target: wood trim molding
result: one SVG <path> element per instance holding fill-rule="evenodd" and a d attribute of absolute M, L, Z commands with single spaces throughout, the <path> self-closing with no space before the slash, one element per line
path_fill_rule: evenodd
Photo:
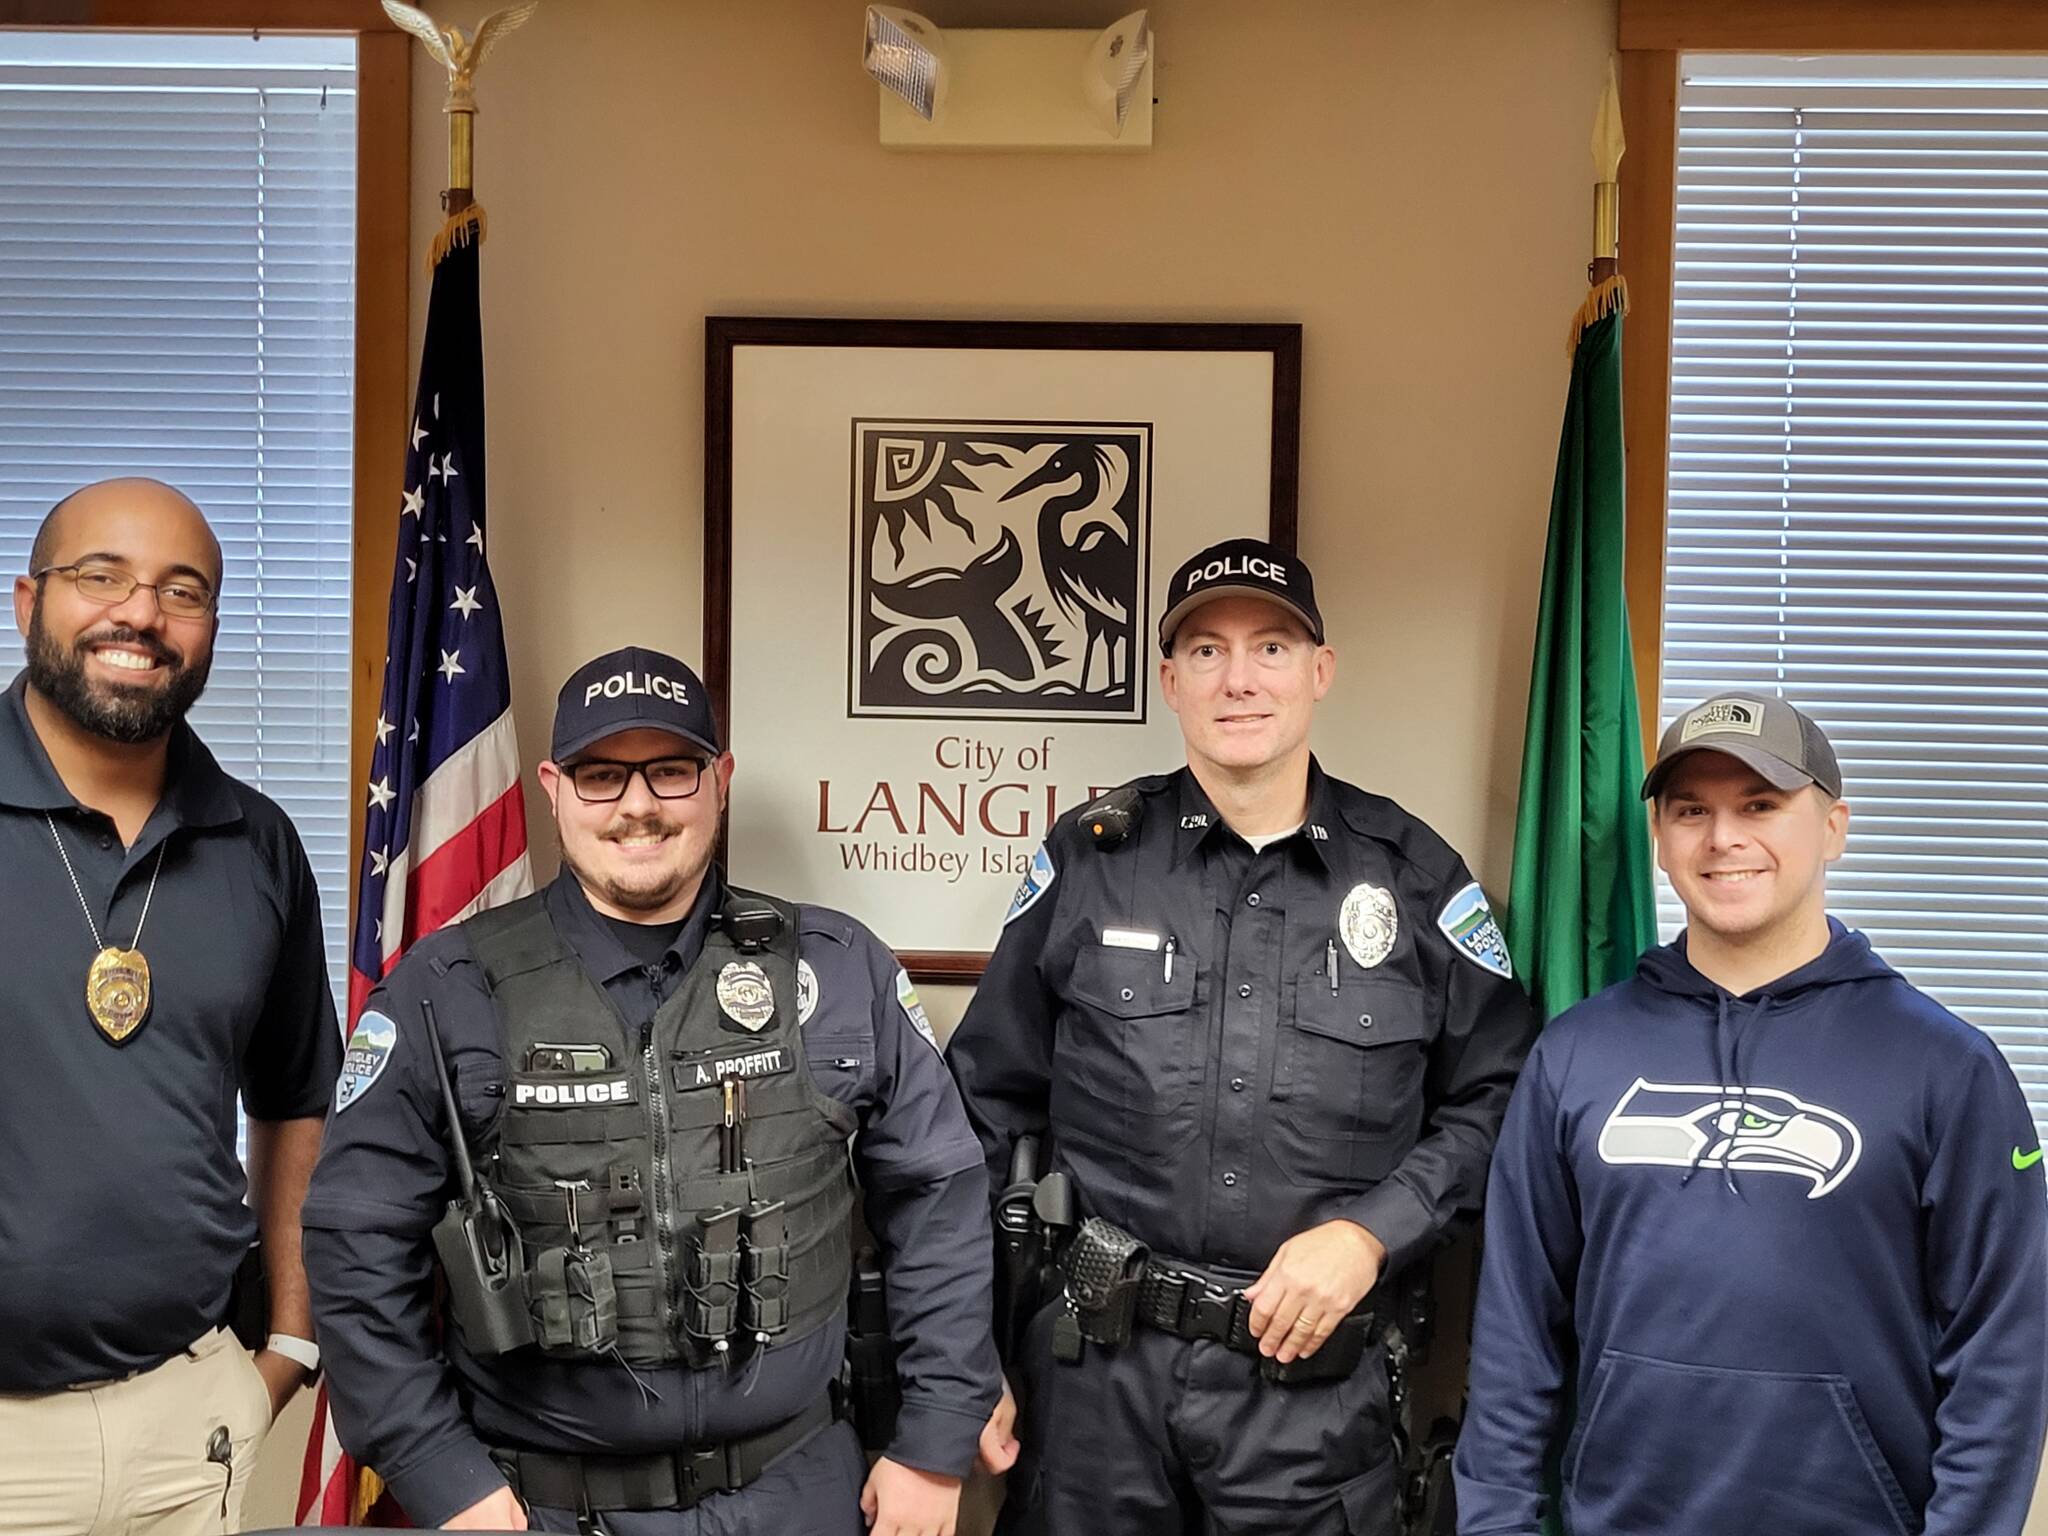
<path fill-rule="evenodd" d="M 375 0 L 0 0 L 0 25 L 69 28 L 103 27 L 140 30 L 183 31 L 245 31 L 386 33 L 403 36 Z"/>
<path fill-rule="evenodd" d="M 397 538 L 408 404 L 410 281 L 413 272 L 410 221 L 411 80 L 412 38 L 394 31 L 359 36 L 354 493 L 350 685 L 350 858 L 361 845 L 366 802 L 356 787 L 367 781 L 382 683 L 388 605 Z M 352 924 L 355 880 L 351 876 L 350 904 Z"/>
<path fill-rule="evenodd" d="M 1661 660 L 1672 337 L 1678 74 L 1678 54 L 1671 51 L 1621 53 L 1618 78 L 1628 148 L 1621 165 L 1620 258 L 1629 287 L 1630 311 L 1623 330 L 1623 413 L 1626 523 L 1625 584 L 1641 718 L 1648 753 L 1655 741 Z"/>
<path fill-rule="evenodd" d="M 2033 0 L 1802 0 L 1619 0 L 1618 47 L 1625 52 L 1982 52 L 2007 53 L 2048 51 L 2048 8 Z"/>

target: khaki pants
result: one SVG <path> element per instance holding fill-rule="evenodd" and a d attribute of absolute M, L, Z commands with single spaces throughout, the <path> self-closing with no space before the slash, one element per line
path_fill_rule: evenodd
<path fill-rule="evenodd" d="M 151 1370 L 120 1381 L 37 1394 L 0 1394 L 0 1533 L 33 1533 L 38 1536 L 210 1536 L 239 1530 L 241 1500 L 272 1415 L 267 1388 L 249 1353 L 226 1331 L 218 1329 Z M 208 1459 L 209 1441 L 225 1427 L 231 1465 Z"/>

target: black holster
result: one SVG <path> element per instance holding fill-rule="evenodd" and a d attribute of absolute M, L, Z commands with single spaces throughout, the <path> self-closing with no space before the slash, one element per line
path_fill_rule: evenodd
<path fill-rule="evenodd" d="M 237 1267 L 231 1282 L 227 1312 L 223 1324 L 245 1348 L 253 1352 L 263 1348 L 269 1335 L 269 1298 L 262 1246 L 260 1240 L 247 1249 Z"/>
<path fill-rule="evenodd" d="M 1118 1345 L 1129 1340 L 1149 1251 L 1139 1240 L 1100 1218 L 1090 1217 L 1083 1222 L 1062 1255 L 1061 1267 L 1066 1279 L 1066 1296 L 1076 1314 L 1082 1337 L 1099 1344 Z"/>
<path fill-rule="evenodd" d="M 846 1356 L 840 1379 L 840 1395 L 845 1416 L 851 1420 L 863 1447 L 871 1451 L 885 1450 L 893 1440 L 901 1403 L 901 1391 L 897 1368 L 898 1347 L 889 1334 L 884 1276 L 868 1262 L 857 1262 L 850 1288 Z"/>

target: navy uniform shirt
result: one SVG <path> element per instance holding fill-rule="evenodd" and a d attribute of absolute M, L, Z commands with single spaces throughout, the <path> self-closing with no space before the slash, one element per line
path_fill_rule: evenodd
<path fill-rule="evenodd" d="M 1139 781 L 1141 820 L 1122 845 L 1100 848 L 1072 812 L 1060 820 L 1018 896 L 982 982 L 947 1051 L 996 1180 L 1005 1180 L 1013 1139 L 1050 1130 L 1058 1164 L 1075 1177 L 1083 1211 L 1118 1223 L 1161 1254 L 1232 1271 L 1260 1272 L 1284 1240 L 1334 1218 L 1359 1222 L 1386 1244 L 1394 1271 L 1435 1247 L 1456 1221 L 1475 1214 L 1510 1090 L 1534 1033 L 1533 1007 L 1510 975 L 1504 945 L 1465 864 L 1435 833 L 1390 801 L 1330 778 L 1312 763 L 1306 824 L 1258 852 L 1227 827 L 1189 771 Z"/>
<path fill-rule="evenodd" d="M 506 1082 L 500 1025 L 460 928 L 425 937 L 372 995 L 367 1006 L 397 1022 L 397 1039 L 376 1079 L 333 1113 L 304 1214 L 306 1261 L 340 1440 L 383 1477 L 415 1524 L 437 1525 L 503 1484 L 485 1446 L 632 1455 L 758 1434 L 822 1399 L 844 1356 L 844 1320 L 780 1343 L 733 1368 L 651 1367 L 546 1358 L 535 1351 L 477 1360 L 451 1339 L 443 1360 L 434 1319 L 432 1232 L 455 1188 L 439 1086 L 419 1022 L 421 999 L 431 999 L 473 1147 L 494 1125 Z M 886 947 L 850 916 L 808 905 L 799 909 L 799 954 L 817 976 L 816 1012 L 801 1026 L 808 1066 L 819 1089 L 853 1108 L 861 1122 L 853 1153 L 869 1224 L 883 1250 L 891 1333 L 901 1344 L 902 1413 L 889 1455 L 909 1466 L 963 1476 L 1000 1387 L 988 1316 L 992 1255 L 983 1158 L 909 984 Z M 633 957 L 565 868 L 544 897 L 555 926 L 631 1026 L 649 1021 L 697 959 L 724 892 L 715 872 L 660 964 L 649 967 Z"/>
<path fill-rule="evenodd" d="M 173 727 L 163 795 L 132 847 L 124 847 L 112 819 L 77 802 L 58 777 L 24 709 L 25 678 L 0 695 L 0 909 L 6 913 L 6 954 L 0 981 L 0 1392 L 35 1392 L 122 1376 L 158 1364 L 225 1320 L 232 1274 L 258 1232 L 237 1152 L 236 1094 L 254 1119 L 289 1120 L 323 1113 L 341 1056 L 314 879 L 294 827 L 271 799 L 226 775 L 188 726 Z M 144 1025 L 116 1049 L 87 1012 L 85 981 L 96 951 L 85 913 L 52 836 L 52 821 L 105 942 L 126 948 L 134 938 L 160 852 L 163 861 L 139 944 L 151 971 L 152 1007 Z"/>

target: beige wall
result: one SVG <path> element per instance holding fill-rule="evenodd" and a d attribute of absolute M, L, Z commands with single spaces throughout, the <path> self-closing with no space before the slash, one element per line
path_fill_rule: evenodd
<path fill-rule="evenodd" d="M 529 758 L 543 747 L 556 687 L 580 660 L 630 640 L 701 658 L 702 329 L 706 313 L 970 317 L 1300 320 L 1305 332 L 1301 532 L 1341 659 L 1339 683 L 1317 736 L 1327 764 L 1415 808 L 1462 848 L 1496 892 L 1506 877 L 1536 587 L 1566 370 L 1563 330 L 1582 293 L 1590 217 L 1588 138 L 1614 25 L 1607 0 L 1168 1 L 1152 8 L 1160 49 L 1155 149 L 1136 156 L 908 156 L 878 147 L 875 89 L 859 69 L 859 7 L 851 0 L 557 0 L 491 57 L 481 92 L 478 190 L 492 221 L 484 253 L 492 563 L 507 620 L 517 712 Z M 420 69 L 415 94 L 415 246 L 432 234 L 445 147 L 435 72 Z M 930 2 L 941 25 L 1041 21 L 1044 5 Z M 1121 8 L 1111 0 L 1066 14 L 1106 22 Z M 535 803 L 533 831 L 551 869 L 551 835 Z"/>

